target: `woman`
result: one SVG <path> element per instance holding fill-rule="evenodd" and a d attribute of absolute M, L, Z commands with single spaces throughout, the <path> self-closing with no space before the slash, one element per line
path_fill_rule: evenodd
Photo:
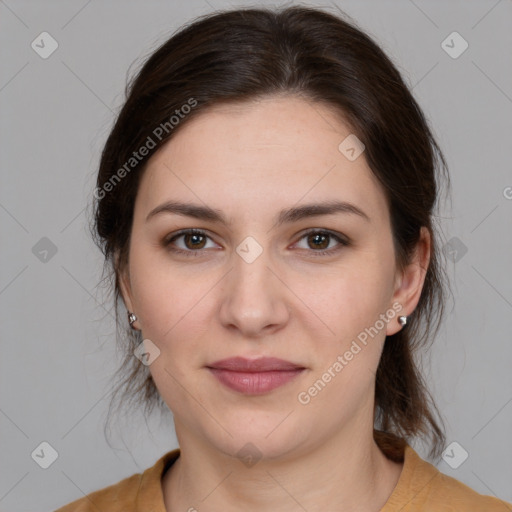
<path fill-rule="evenodd" d="M 179 447 L 161 457 L 151 468 L 72 503 L 58 510 L 249 511 L 385 511 L 512 510 L 512 505 L 493 497 L 483 496 L 422 460 L 409 443 L 415 438 L 430 442 L 431 456 L 438 457 L 446 442 L 437 412 L 414 361 L 413 352 L 433 339 L 442 318 L 445 280 L 432 221 L 445 160 L 420 109 L 390 60 L 369 37 L 345 20 L 314 8 L 294 7 L 278 10 L 250 9 L 228 11 L 206 16 L 181 30 L 152 54 L 135 78 L 103 152 L 97 181 L 95 223 L 97 239 L 115 278 L 115 294 L 127 308 L 131 345 L 127 347 L 125 394 L 140 397 L 146 406 L 163 405 L 172 410 Z"/>

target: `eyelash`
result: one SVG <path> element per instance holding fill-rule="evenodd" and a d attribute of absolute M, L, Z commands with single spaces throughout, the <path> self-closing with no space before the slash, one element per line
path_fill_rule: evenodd
<path fill-rule="evenodd" d="M 178 254 L 184 254 L 185 256 L 196 257 L 201 255 L 202 249 L 194 250 L 186 250 L 174 248 L 170 248 L 172 243 L 173 242 L 180 237 L 187 234 L 204 236 L 211 239 L 204 231 L 193 229 L 185 229 L 163 240 L 163 245 L 171 251 Z M 342 248 L 350 245 L 349 241 L 340 237 L 340 236 L 328 230 L 312 229 L 302 234 L 298 241 L 312 234 L 323 234 L 335 239 L 339 244 L 341 245 L 334 249 L 323 250 L 319 251 L 311 250 L 315 257 L 328 256 L 337 252 Z"/>

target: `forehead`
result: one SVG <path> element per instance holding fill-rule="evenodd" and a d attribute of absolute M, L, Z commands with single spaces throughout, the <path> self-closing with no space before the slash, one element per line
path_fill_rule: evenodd
<path fill-rule="evenodd" d="M 353 132 L 336 111 L 325 105 L 294 97 L 277 97 L 237 104 L 217 105 L 206 110 L 183 124 L 173 137 L 150 159 L 140 185 L 137 199 L 141 212 L 146 214 L 157 205 L 170 199 L 185 199 L 204 203 L 228 212 L 231 207 L 234 213 L 247 211 L 270 212 L 280 210 L 283 205 L 290 206 L 300 201 L 305 202 L 329 199 L 341 199 L 355 203 L 373 217 L 387 216 L 387 207 L 384 195 L 377 180 L 367 165 L 363 153 L 351 162 L 338 147 Z"/>

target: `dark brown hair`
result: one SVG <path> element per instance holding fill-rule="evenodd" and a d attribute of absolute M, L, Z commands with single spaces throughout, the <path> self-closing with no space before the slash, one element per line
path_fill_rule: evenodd
<path fill-rule="evenodd" d="M 434 138 L 423 113 L 395 66 L 378 45 L 344 14 L 336 15 L 314 8 L 294 6 L 280 9 L 252 8 L 223 11 L 204 16 L 183 27 L 151 54 L 134 78 L 127 82 L 126 98 L 102 152 L 95 193 L 93 237 L 105 256 L 104 273 L 113 292 L 118 340 L 125 356 L 117 374 L 122 377 L 112 396 L 111 407 L 120 392 L 118 405 L 143 405 L 148 415 L 157 403 L 162 411 L 167 409 L 146 367 L 133 354 L 134 348 L 142 341 L 141 334 L 129 328 L 120 296 L 119 275 L 126 267 L 135 199 L 139 182 L 148 159 L 186 123 L 210 106 L 225 102 L 240 102 L 275 95 L 297 95 L 314 104 L 319 102 L 336 111 L 365 145 L 364 157 L 381 184 L 390 210 L 397 268 L 403 270 L 419 240 L 420 228 L 425 225 L 431 235 L 431 257 L 419 303 L 403 329 L 387 337 L 376 375 L 374 438 L 389 457 L 399 460 L 403 444 L 417 438 L 423 442 L 430 436 L 430 456 L 438 458 L 445 441 L 444 432 L 437 422 L 442 420 L 426 387 L 415 357 L 437 334 L 443 316 L 447 279 L 440 261 L 439 238 L 433 222 L 441 171 L 449 184 L 446 162 Z M 143 157 L 138 150 L 143 147 L 149 148 Z"/>

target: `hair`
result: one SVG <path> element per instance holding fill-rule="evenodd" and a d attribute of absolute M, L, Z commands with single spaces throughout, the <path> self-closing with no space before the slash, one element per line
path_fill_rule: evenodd
<path fill-rule="evenodd" d="M 157 404 L 161 410 L 167 409 L 147 368 L 132 353 L 142 339 L 140 332 L 129 328 L 118 281 L 127 264 L 134 206 L 140 178 L 150 157 L 182 127 L 209 107 L 223 103 L 237 103 L 275 96 L 293 96 L 324 105 L 338 113 L 365 146 L 364 158 L 381 185 L 389 207 L 397 270 L 404 270 L 419 241 L 421 228 L 426 227 L 431 237 L 431 255 L 419 301 L 405 328 L 386 338 L 375 378 L 375 408 L 374 439 L 389 458 L 400 461 L 405 442 L 429 439 L 430 457 L 439 457 L 445 442 L 442 419 L 426 386 L 415 358 L 419 350 L 430 344 L 438 332 L 444 311 L 447 280 L 444 268 L 440 263 L 439 237 L 434 223 L 440 179 L 443 175 L 450 185 L 446 162 L 423 113 L 396 67 L 377 44 L 343 13 L 339 16 L 315 8 L 294 6 L 279 9 L 251 8 L 221 11 L 197 18 L 181 28 L 151 53 L 136 75 L 127 81 L 125 99 L 102 151 L 97 178 L 92 230 L 94 240 L 104 255 L 103 279 L 114 294 L 117 341 L 125 358 L 115 375 L 121 377 L 110 402 L 109 416 L 117 397 L 117 408 L 131 404 L 149 414 Z M 134 152 L 145 146 L 147 153 L 134 159 Z"/>

